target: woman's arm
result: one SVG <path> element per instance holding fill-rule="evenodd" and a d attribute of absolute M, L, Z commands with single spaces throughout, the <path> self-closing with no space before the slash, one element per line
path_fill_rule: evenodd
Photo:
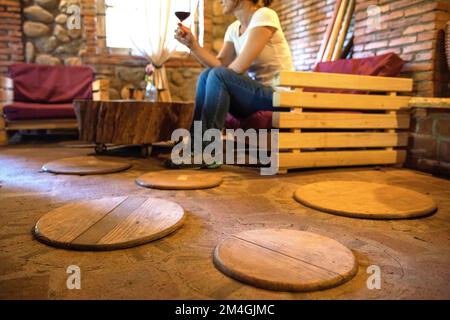
<path fill-rule="evenodd" d="M 249 32 L 248 40 L 242 51 L 239 55 L 228 67 L 238 73 L 244 73 L 250 67 L 253 62 L 259 55 L 270 40 L 277 29 L 273 27 L 263 26 L 265 27 L 258 27 L 252 28 Z"/>
<path fill-rule="evenodd" d="M 175 33 L 175 38 L 181 43 L 185 45 L 189 48 L 196 59 L 206 67 L 216 67 L 223 66 L 227 67 L 236 57 L 234 46 L 231 42 L 226 42 L 217 57 L 204 48 L 200 46 L 198 42 L 192 34 L 189 29 L 180 24 L 178 28 Z"/>

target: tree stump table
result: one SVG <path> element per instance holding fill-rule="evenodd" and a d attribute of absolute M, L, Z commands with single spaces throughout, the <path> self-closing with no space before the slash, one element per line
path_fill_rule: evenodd
<path fill-rule="evenodd" d="M 189 129 L 192 122 L 194 111 L 194 103 L 172 102 L 157 102 L 122 100 L 102 101 L 80 100 L 74 100 L 74 107 L 78 122 L 79 130 L 79 140 L 96 144 L 96 152 L 101 153 L 106 150 L 106 144 L 121 145 L 141 145 L 144 157 L 148 155 L 148 149 L 153 143 L 170 140 L 173 131 L 177 129 Z"/>

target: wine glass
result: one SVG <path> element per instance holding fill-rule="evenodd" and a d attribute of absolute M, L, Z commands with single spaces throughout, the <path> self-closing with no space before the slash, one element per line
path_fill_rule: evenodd
<path fill-rule="evenodd" d="M 180 23 L 182 23 L 190 16 L 191 12 L 191 1 L 189 0 L 182 0 L 184 1 L 179 1 L 177 7 L 178 7 L 176 12 L 175 13 L 175 14 L 180 21 Z"/>

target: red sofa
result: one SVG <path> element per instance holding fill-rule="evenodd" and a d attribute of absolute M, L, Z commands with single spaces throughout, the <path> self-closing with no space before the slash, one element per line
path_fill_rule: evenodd
<path fill-rule="evenodd" d="M 349 74 L 374 76 L 395 77 L 399 75 L 405 62 L 397 55 L 392 53 L 382 55 L 373 57 L 357 59 L 351 59 L 347 60 L 343 59 L 330 62 L 323 62 L 318 64 L 313 71 L 316 72 Z M 259 111 L 246 118 L 237 118 L 230 114 L 228 114 L 225 125 L 225 128 L 230 129 L 236 129 L 240 128 L 244 129 L 248 129 L 252 128 L 257 129 L 272 129 L 272 111 Z M 343 90 L 314 90 L 310 89 L 309 91 L 321 92 L 350 93 L 355 93 Z"/>
<path fill-rule="evenodd" d="M 0 76 L 0 145 L 7 144 L 9 139 L 10 133 L 16 131 L 42 129 L 77 129 L 78 125 L 72 103 L 74 99 L 109 100 L 109 80 L 94 80 L 93 70 L 89 67 L 83 66 L 55 66 L 20 63 L 11 65 L 9 71 L 10 77 Z"/>
<path fill-rule="evenodd" d="M 94 80 L 94 75 L 91 67 L 79 66 L 54 66 L 22 63 L 10 65 L 10 76 L 14 84 L 13 89 L 14 95 L 13 102 L 4 106 L 3 113 L 6 121 L 46 119 L 75 119 L 75 115 L 72 103 L 74 99 L 92 99 L 92 84 Z"/>

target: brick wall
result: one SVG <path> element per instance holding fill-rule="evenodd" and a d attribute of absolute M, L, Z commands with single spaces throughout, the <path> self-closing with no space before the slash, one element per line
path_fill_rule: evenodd
<path fill-rule="evenodd" d="M 24 52 L 22 40 L 21 15 L 21 7 L 20 0 L 0 0 L 0 74 L 7 74 L 8 66 L 15 61 L 24 61 Z"/>

